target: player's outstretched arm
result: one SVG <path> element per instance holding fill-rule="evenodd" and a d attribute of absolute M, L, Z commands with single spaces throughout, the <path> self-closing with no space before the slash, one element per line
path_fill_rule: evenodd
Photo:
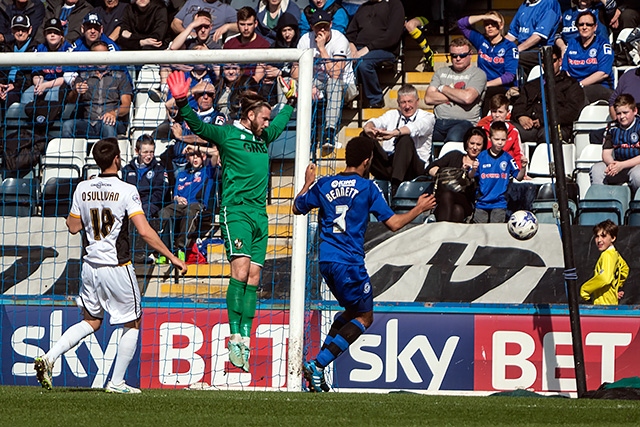
<path fill-rule="evenodd" d="M 296 199 L 302 195 L 306 194 L 311 186 L 315 182 L 316 176 L 316 164 L 310 163 L 307 167 L 305 174 L 305 183 L 303 187 L 300 191 L 296 196 Z M 294 202 L 292 209 L 294 214 L 303 214 L 296 207 Z"/>
<path fill-rule="evenodd" d="M 167 258 L 173 265 L 179 269 L 182 274 L 186 273 L 187 269 L 185 262 L 177 258 L 166 246 L 152 227 L 151 227 L 143 214 L 139 214 L 131 217 L 130 219 L 136 227 L 140 235 L 145 241 L 149 245 Z"/>
<path fill-rule="evenodd" d="M 391 230 L 395 232 L 403 227 L 425 211 L 433 209 L 436 205 L 436 200 L 434 194 L 422 194 L 419 198 L 415 207 L 408 212 L 401 214 L 396 214 L 383 223 Z"/>

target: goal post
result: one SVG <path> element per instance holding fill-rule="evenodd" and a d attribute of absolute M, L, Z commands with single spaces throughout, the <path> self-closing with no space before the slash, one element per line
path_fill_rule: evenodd
<path fill-rule="evenodd" d="M 310 159 L 312 115 L 312 95 L 314 60 L 313 50 L 289 49 L 256 49 L 252 50 L 197 50 L 155 51 L 84 52 L 62 53 L 3 53 L 0 57 L 0 68 L 60 66 L 64 67 L 106 65 L 123 66 L 139 66 L 149 64 L 213 64 L 236 63 L 243 64 L 297 62 L 299 67 L 296 138 L 293 185 L 295 194 L 303 187 L 306 167 Z M 302 383 L 302 361 L 304 348 L 305 296 L 307 244 L 307 216 L 294 216 L 291 240 L 291 260 L 287 381 L 287 391 L 300 391 Z"/>

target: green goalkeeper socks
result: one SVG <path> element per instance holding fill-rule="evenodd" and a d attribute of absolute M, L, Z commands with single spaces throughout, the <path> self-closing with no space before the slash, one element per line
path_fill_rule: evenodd
<path fill-rule="evenodd" d="M 246 285 L 243 301 L 242 314 L 240 322 L 240 333 L 242 337 L 250 337 L 251 333 L 253 320 L 255 316 L 257 299 L 257 286 Z"/>
<path fill-rule="evenodd" d="M 231 334 L 240 334 L 240 325 L 243 312 L 243 302 L 246 284 L 236 279 L 230 278 L 226 298 L 227 303 L 228 317 Z"/>

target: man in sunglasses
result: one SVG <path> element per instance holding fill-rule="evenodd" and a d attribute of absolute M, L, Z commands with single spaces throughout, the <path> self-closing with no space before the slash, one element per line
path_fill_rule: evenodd
<path fill-rule="evenodd" d="M 448 67 L 441 67 L 436 71 L 426 92 L 424 102 L 435 106 L 434 110 L 436 121 L 433 133 L 433 141 L 462 141 L 466 131 L 478 122 L 481 112 L 482 101 L 486 88 L 487 79 L 485 73 L 477 67 L 471 65 L 471 43 L 465 38 L 457 38 L 450 41 L 450 56 L 452 65 Z"/>

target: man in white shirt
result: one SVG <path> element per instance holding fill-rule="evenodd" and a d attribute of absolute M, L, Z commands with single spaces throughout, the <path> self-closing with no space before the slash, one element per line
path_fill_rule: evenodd
<path fill-rule="evenodd" d="M 430 161 L 432 145 L 432 136 L 436 120 L 434 115 L 418 108 L 419 99 L 417 90 L 414 86 L 405 84 L 398 91 L 398 109 L 388 111 L 379 118 L 374 118 L 365 123 L 363 131 L 366 136 L 377 140 L 381 143 L 375 145 L 374 155 L 370 170 L 375 178 L 391 181 L 392 187 L 392 194 L 394 194 L 401 182 L 409 180 L 425 174 L 425 167 Z"/>
<path fill-rule="evenodd" d="M 355 77 L 351 62 L 344 60 L 349 56 L 350 50 L 348 41 L 344 35 L 338 31 L 331 29 L 331 16 L 326 10 L 316 10 L 309 19 L 312 31 L 302 36 L 298 43 L 297 48 L 302 49 L 312 48 L 315 52 L 315 57 L 325 59 L 316 68 L 314 75 L 314 99 L 326 98 L 325 116 L 323 143 L 323 150 L 332 151 L 335 145 L 335 139 L 343 105 L 345 86 L 347 90 L 347 100 L 353 99 L 356 93 Z M 297 79 L 297 69 L 293 76 Z"/>

